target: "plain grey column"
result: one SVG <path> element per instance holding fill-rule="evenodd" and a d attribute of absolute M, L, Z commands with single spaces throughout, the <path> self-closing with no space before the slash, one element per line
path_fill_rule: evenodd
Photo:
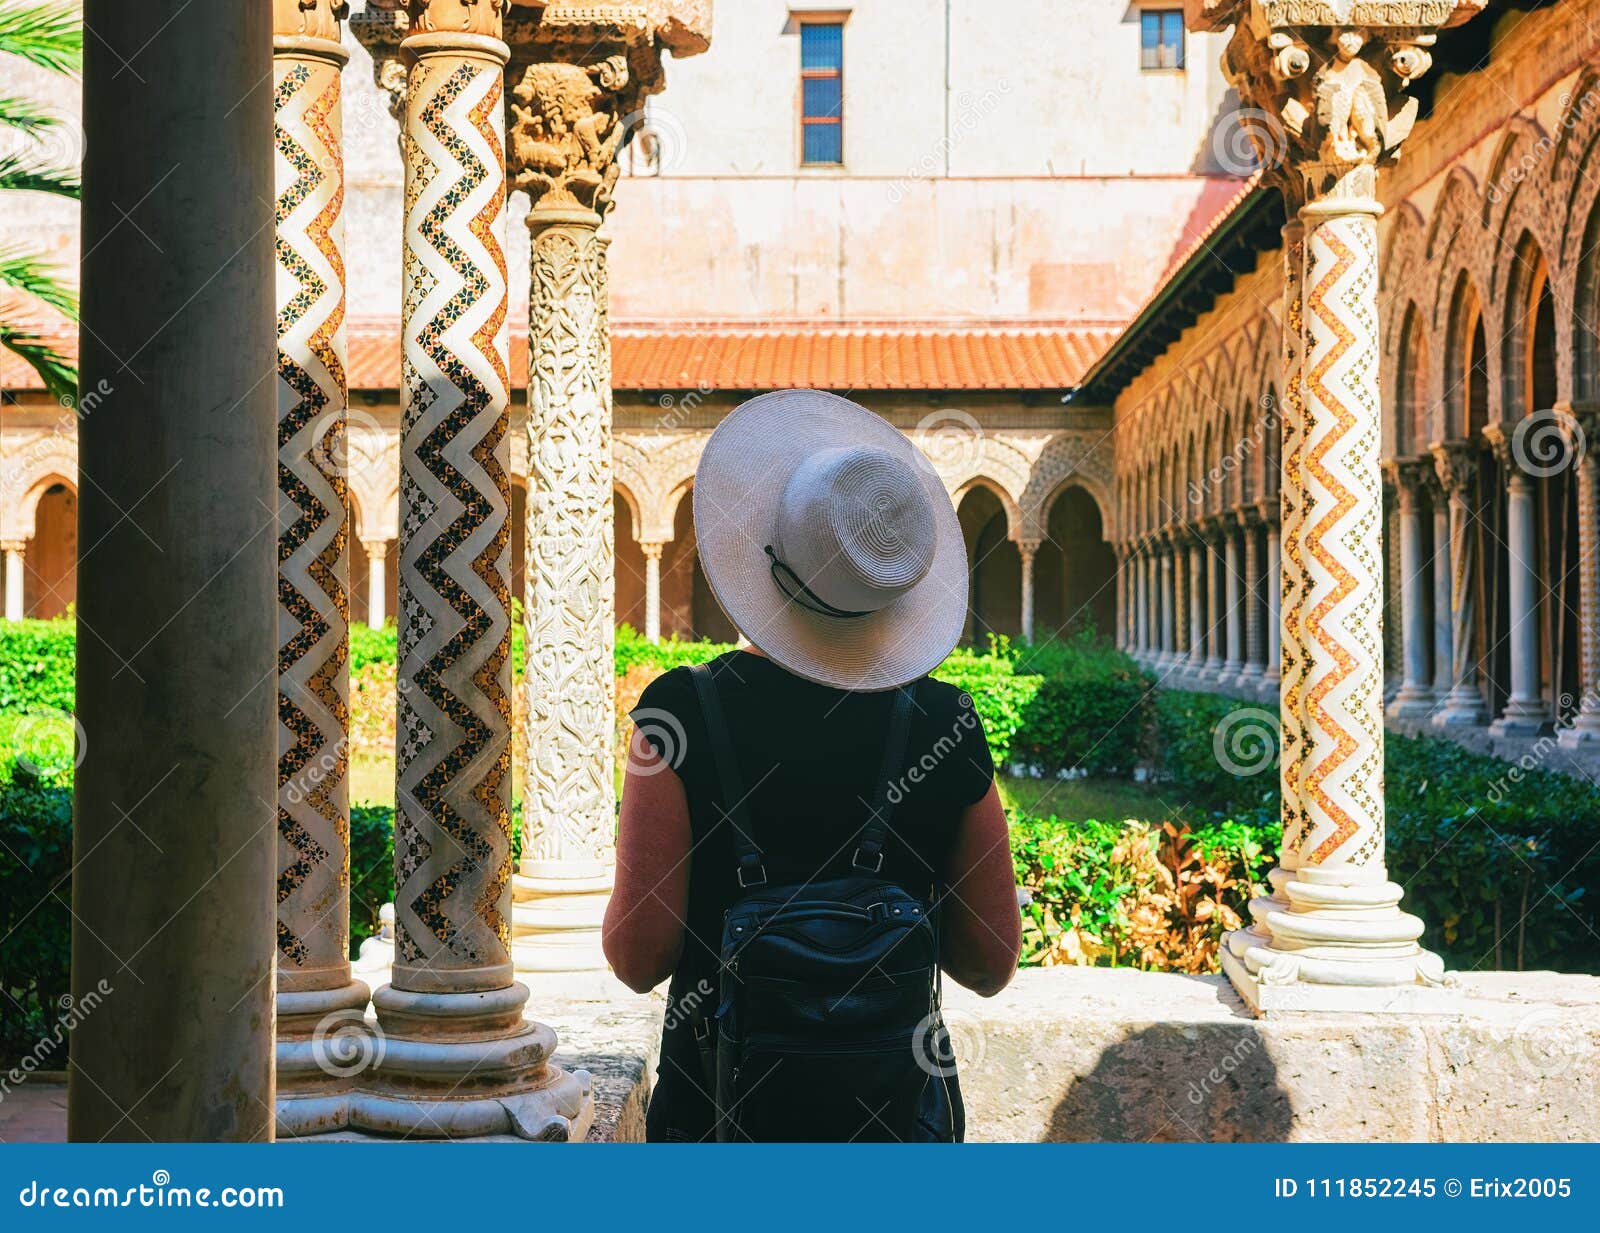
<path fill-rule="evenodd" d="M 1510 664 L 1511 690 L 1502 715 L 1490 727 L 1495 736 L 1529 737 L 1536 735 L 1547 718 L 1547 707 L 1540 694 L 1539 665 L 1540 647 L 1537 608 L 1539 581 L 1537 570 L 1537 535 L 1534 484 L 1519 470 L 1512 469 L 1508 482 L 1507 523 Z"/>
<path fill-rule="evenodd" d="M 1198 544 L 1191 542 L 1187 551 L 1189 588 L 1187 605 L 1189 638 L 1187 648 L 1187 663 L 1198 672 L 1203 666 L 1205 657 L 1206 585 L 1203 551 Z"/>
<path fill-rule="evenodd" d="M 1280 526 L 1269 522 L 1266 535 L 1267 543 L 1268 573 L 1266 594 L 1267 600 L 1267 640 L 1266 674 L 1269 681 L 1278 682 L 1281 676 L 1281 624 L 1282 566 Z"/>
<path fill-rule="evenodd" d="M 1432 684 L 1436 702 L 1442 704 L 1449 694 L 1453 681 L 1453 664 L 1450 562 L 1450 514 L 1443 489 L 1435 485 L 1430 488 L 1432 520 L 1432 542 L 1431 547 L 1433 638 Z"/>
<path fill-rule="evenodd" d="M 1386 711 L 1391 719 L 1424 718 L 1433 710 L 1434 701 L 1428 662 L 1432 647 L 1424 597 L 1426 580 L 1422 552 L 1422 514 L 1415 483 L 1408 477 L 1397 482 L 1399 508 L 1398 529 L 1401 584 L 1400 605 L 1403 681 Z"/>
<path fill-rule="evenodd" d="M 73 988 L 82 1019 L 70 1039 L 69 1137 L 78 1141 L 270 1140 L 273 1132 L 273 969 L 275 913 L 275 359 L 271 5 L 87 0 L 85 69 L 81 383 L 111 392 L 80 424 L 77 710 L 86 738 L 75 794 Z"/>
<path fill-rule="evenodd" d="M 1243 672 L 1243 633 L 1244 579 L 1242 574 L 1241 545 L 1243 530 L 1230 526 L 1225 532 L 1224 551 L 1224 565 L 1226 594 L 1225 625 L 1226 661 L 1223 668 L 1223 680 L 1228 683 L 1236 683 Z"/>

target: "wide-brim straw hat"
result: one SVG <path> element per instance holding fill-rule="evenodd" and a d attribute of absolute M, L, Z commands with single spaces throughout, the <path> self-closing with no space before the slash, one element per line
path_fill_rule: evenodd
<path fill-rule="evenodd" d="M 879 691 L 897 687 L 930 672 L 946 658 L 962 635 L 968 609 L 968 566 L 964 542 L 952 501 L 930 463 L 905 435 L 878 415 L 841 397 L 819 391 L 789 390 L 760 395 L 731 412 L 713 432 L 700 458 L 693 490 L 694 521 L 701 564 L 714 596 L 744 636 L 777 664 L 812 682 L 850 691 Z"/>

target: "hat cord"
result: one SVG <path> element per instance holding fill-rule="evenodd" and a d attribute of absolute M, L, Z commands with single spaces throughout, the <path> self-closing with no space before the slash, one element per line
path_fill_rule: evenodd
<path fill-rule="evenodd" d="M 832 606 L 811 590 L 794 570 L 779 557 L 770 543 L 763 548 L 771 562 L 770 571 L 774 581 L 787 598 L 805 608 L 818 614 L 838 618 L 853 618 L 869 615 L 873 610 L 849 611 Z"/>

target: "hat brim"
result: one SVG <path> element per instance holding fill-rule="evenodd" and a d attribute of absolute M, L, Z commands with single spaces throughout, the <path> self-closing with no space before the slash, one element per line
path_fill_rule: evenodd
<path fill-rule="evenodd" d="M 744 636 L 777 664 L 810 681 L 845 690 L 870 692 L 895 688 L 929 673 L 952 652 L 965 626 L 968 608 L 968 564 L 964 541 L 953 503 L 933 467 L 907 436 L 878 415 L 843 398 L 820 391 L 790 390 L 762 394 L 734 410 L 715 428 L 700 457 L 693 489 L 693 511 L 700 563 L 716 600 Z M 786 483 L 797 464 L 818 451 L 843 445 L 865 445 L 888 450 L 908 464 L 927 487 L 936 523 L 935 553 L 926 576 L 882 610 L 849 618 L 828 617 L 795 604 L 774 581 L 765 548 L 774 541 L 778 506 Z"/>

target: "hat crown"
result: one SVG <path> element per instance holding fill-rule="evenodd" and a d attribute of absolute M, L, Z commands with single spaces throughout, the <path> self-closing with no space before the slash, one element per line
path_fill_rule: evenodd
<path fill-rule="evenodd" d="M 848 611 L 876 611 L 891 603 L 926 577 L 935 557 L 937 530 L 934 508 L 924 480 L 906 462 L 887 450 L 866 444 L 821 450 L 802 461 L 790 475 L 777 509 L 776 536 L 783 561 L 813 592 L 831 606 Z"/>

